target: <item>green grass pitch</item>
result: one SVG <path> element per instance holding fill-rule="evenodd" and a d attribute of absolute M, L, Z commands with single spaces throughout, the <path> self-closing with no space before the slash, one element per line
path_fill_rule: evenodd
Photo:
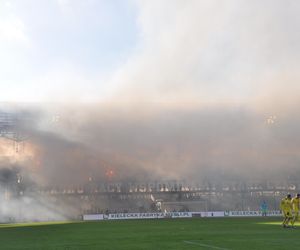
<path fill-rule="evenodd" d="M 187 250 L 200 249 L 235 250 L 247 249 L 252 250 L 271 250 L 300 249 L 300 226 L 295 229 L 283 229 L 280 224 L 280 218 L 199 218 L 197 219 L 175 219 L 153 220 L 131 220 L 88 222 L 39 223 L 23 224 L 0 224 L 0 249 L 38 249 L 45 250 L 49 249 L 62 250 L 87 249 L 116 250 L 120 249 L 133 250 Z"/>

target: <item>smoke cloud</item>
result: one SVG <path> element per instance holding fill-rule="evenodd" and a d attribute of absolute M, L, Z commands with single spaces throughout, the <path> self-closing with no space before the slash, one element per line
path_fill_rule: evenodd
<path fill-rule="evenodd" d="M 111 97 L 104 102 L 89 104 L 70 103 L 45 105 L 35 110 L 29 109 L 35 121 L 25 128 L 28 136 L 24 143 L 26 148 L 20 153 L 9 153 L 8 141 L 0 143 L 1 168 L 17 165 L 22 173 L 29 173 L 39 185 L 64 185 L 81 186 L 91 178 L 100 181 L 108 180 L 107 171 L 113 171 L 113 180 L 185 179 L 194 181 L 270 179 L 287 178 L 291 175 L 299 173 L 300 155 L 299 113 L 297 109 L 300 104 L 299 74 L 300 44 L 299 21 L 300 2 L 293 0 L 277 0 L 183 1 L 135 1 L 139 13 L 137 21 L 140 29 L 139 42 L 134 52 L 107 82 L 112 88 Z"/>
<path fill-rule="evenodd" d="M 113 90 L 110 99 L 90 106 L 73 103 L 68 105 L 49 105 L 33 112 L 38 114 L 30 132 L 29 147 L 33 151 L 34 167 L 30 166 L 44 182 L 55 183 L 79 183 L 92 175 L 97 178 L 104 178 L 107 169 L 115 169 L 118 179 L 134 177 L 148 176 L 167 178 L 198 178 L 208 171 L 212 175 L 231 172 L 243 173 L 252 172 L 253 167 L 263 172 L 295 168 L 299 164 L 297 123 L 300 117 L 295 110 L 299 103 L 299 75 L 297 67 L 299 60 L 299 34 L 294 31 L 299 29 L 299 1 L 240 1 L 232 0 L 227 2 L 213 1 L 139 1 L 135 2 L 139 14 L 137 18 L 140 34 L 136 50 L 114 74 L 107 84 L 111 85 Z M 274 121 L 268 122 L 270 116 L 275 117 Z"/>
<path fill-rule="evenodd" d="M 279 174 L 291 174 L 296 170 L 299 163 L 298 142 L 297 121 L 299 117 L 267 115 L 245 107 L 219 106 L 213 106 L 186 108 L 171 107 L 155 104 L 136 108 L 124 106 L 110 106 L 98 104 L 96 108 L 92 106 L 82 106 L 62 108 L 58 120 L 54 124 L 38 126 L 32 131 L 28 142 L 24 142 L 24 151 L 15 154 L 24 156 L 16 161 L 36 176 L 35 180 L 41 184 L 68 186 L 81 186 L 91 178 L 101 181 L 107 180 L 107 171 L 113 170 L 115 181 L 127 180 L 184 179 L 201 180 L 209 178 L 230 178 L 234 176 L 247 179 L 266 178 L 272 178 Z"/>

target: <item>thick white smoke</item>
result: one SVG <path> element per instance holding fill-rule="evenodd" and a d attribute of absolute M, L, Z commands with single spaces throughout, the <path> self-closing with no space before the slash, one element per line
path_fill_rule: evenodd
<path fill-rule="evenodd" d="M 298 110 L 300 93 L 298 66 L 300 62 L 300 15 L 300 2 L 296 0 L 230 0 L 226 1 L 210 0 L 174 0 L 154 1 L 135 1 L 138 11 L 139 41 L 134 52 L 123 65 L 115 71 L 107 82 L 111 87 L 111 96 L 104 102 L 86 106 L 73 103 L 66 105 L 49 105 L 38 110 L 37 120 L 28 130 L 34 150 L 32 161 L 22 162 L 21 167 L 34 174 L 37 183 L 47 185 L 81 185 L 92 178 L 105 181 L 107 170 L 113 169 L 116 173 L 115 180 L 175 179 L 202 180 L 216 180 L 271 178 L 285 178 L 299 172 L 300 157 L 299 148 L 300 135 L 298 130 L 300 119 Z M 45 117 L 55 116 L 54 122 L 44 121 Z M 2 157 L 2 167 L 12 163 Z M 5 152 L 1 146 L 0 152 Z"/>
<path fill-rule="evenodd" d="M 177 1 L 136 1 L 140 13 L 138 20 L 140 31 L 140 42 L 135 54 L 119 70 L 115 75 L 113 82 L 117 87 L 118 98 L 129 101 L 151 101 L 188 103 L 192 102 L 221 104 L 226 103 L 255 105 L 258 98 L 271 99 L 275 88 L 284 91 L 288 89 L 297 90 L 299 76 L 298 72 L 300 35 L 295 31 L 299 29 L 300 22 L 298 13 L 300 6 L 298 1 L 267 0 L 261 1 L 239 1 L 235 0 L 225 1 L 192 1 Z M 286 97 L 286 92 L 280 94 Z"/>

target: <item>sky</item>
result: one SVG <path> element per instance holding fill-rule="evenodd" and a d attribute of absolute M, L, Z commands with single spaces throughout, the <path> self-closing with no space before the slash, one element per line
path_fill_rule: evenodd
<path fill-rule="evenodd" d="M 33 114 L 40 124 L 32 124 L 30 140 L 33 144 L 29 154 L 36 156 L 35 163 L 40 163 L 42 175 L 49 180 L 72 180 L 69 174 L 71 167 L 75 181 L 94 172 L 102 176 L 109 164 L 125 176 L 151 175 L 171 178 L 198 177 L 207 171 L 209 176 L 235 172 L 245 177 L 252 173 L 257 176 L 270 172 L 294 172 L 300 164 L 299 142 L 300 70 L 300 2 L 296 0 L 129 0 L 44 0 L 0 0 L 0 102 L 45 104 L 45 110 Z M 50 116 L 54 114 L 55 120 L 46 118 L 43 112 Z M 0 152 L 8 151 L 5 146 Z"/>
<path fill-rule="evenodd" d="M 271 99 L 283 90 L 292 94 L 299 90 L 297 82 L 299 76 L 298 69 L 299 61 L 300 19 L 299 15 L 300 3 L 296 0 L 283 0 L 243 1 L 233 0 L 226 1 L 187 0 L 144 1 L 138 0 L 44 0 L 0 0 L 0 101 L 15 102 L 69 102 L 75 100 L 79 102 L 122 101 L 172 102 L 234 103 L 255 105 L 266 99 Z"/>
<path fill-rule="evenodd" d="M 2 90 L 0 96 L 0 101 L 15 102 L 22 102 L 67 101 L 75 97 L 83 101 L 95 101 L 104 97 L 108 88 L 106 80 L 128 57 L 137 44 L 138 34 L 136 23 L 136 7 L 130 2 L 116 0 L 112 1 L 106 0 L 95 1 L 91 0 L 86 1 L 72 0 L 48 0 L 44 1 L 28 0 L 24 1 L 16 0 L 0 0 L 0 83 Z"/>

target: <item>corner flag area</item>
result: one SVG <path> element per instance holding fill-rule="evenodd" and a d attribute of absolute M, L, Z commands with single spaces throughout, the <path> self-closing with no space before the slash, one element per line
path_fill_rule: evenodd
<path fill-rule="evenodd" d="M 159 250 L 206 249 L 229 250 L 239 250 L 243 249 L 248 250 L 265 250 L 300 249 L 300 226 L 298 223 L 295 229 L 285 229 L 281 227 L 281 222 L 279 218 L 271 217 L 266 218 L 208 218 L 148 220 L 126 220 L 91 222 L 67 222 L 16 224 L 0 224 L 0 233 L 1 249 L 44 249 L 69 250 L 73 249 L 132 250 Z"/>

